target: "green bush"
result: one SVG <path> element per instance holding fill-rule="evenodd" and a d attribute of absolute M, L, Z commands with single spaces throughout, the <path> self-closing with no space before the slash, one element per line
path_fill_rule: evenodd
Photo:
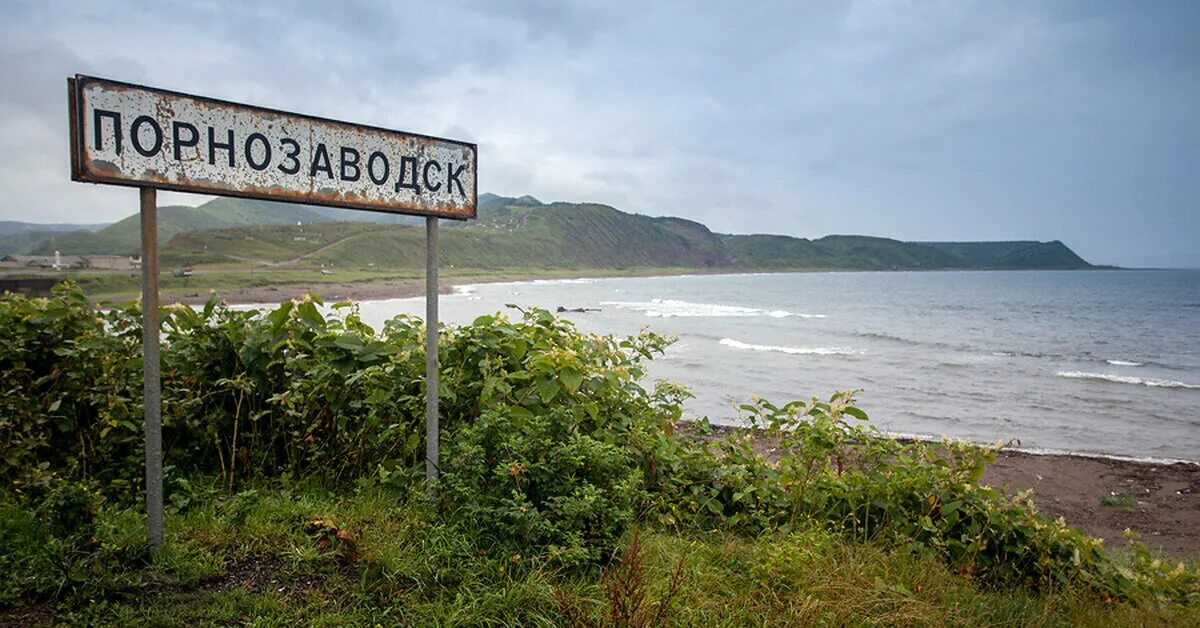
<path fill-rule="evenodd" d="M 712 443 L 687 474 L 676 477 L 659 506 L 674 519 L 708 527 L 722 523 L 750 531 L 786 527 L 800 517 L 828 523 L 854 537 L 885 541 L 922 551 L 932 549 L 953 569 L 992 585 L 1022 585 L 1034 588 L 1082 586 L 1119 599 L 1159 598 L 1166 601 L 1193 602 L 1200 600 L 1200 569 L 1154 559 L 1142 544 L 1132 543 L 1128 560 L 1118 561 L 1105 552 L 1101 541 L 1039 513 L 1028 492 L 1009 497 L 978 483 L 986 464 L 994 460 L 995 450 L 950 440 L 942 443 L 903 442 L 847 420 L 866 421 L 866 414 L 853 405 L 853 391 L 835 393 L 827 403 L 815 399 L 776 406 L 763 400 L 742 406 L 749 428 Z M 768 461 L 754 446 L 765 441 L 778 450 L 778 461 Z"/>
<path fill-rule="evenodd" d="M 54 476 L 63 474 L 78 478 L 102 477 L 112 489 L 140 473 L 140 461 L 136 457 L 142 450 L 140 434 L 140 325 L 132 325 L 125 311 L 96 312 L 80 291 L 61 285 L 50 299 L 29 299 L 11 294 L 0 300 L 0 477 L 6 485 L 22 489 L 47 485 Z"/>
<path fill-rule="evenodd" d="M 559 564 L 574 565 L 606 559 L 644 501 L 644 471 L 665 426 L 679 418 L 683 391 L 666 385 L 649 392 L 638 384 L 644 373 L 642 361 L 662 352 L 668 340 L 648 332 L 626 340 L 581 333 L 571 323 L 534 308 L 514 322 L 503 316 L 480 316 L 470 325 L 447 332 L 444 358 L 447 367 L 443 390 L 448 426 L 442 470 L 447 501 L 487 542 L 515 554 L 544 551 Z"/>
<path fill-rule="evenodd" d="M 471 424 L 458 430 L 446 449 L 443 484 L 447 501 L 487 545 L 495 545 L 512 555 L 546 552 L 553 561 L 569 566 L 598 561 L 608 556 L 635 515 L 635 508 L 641 501 L 641 471 L 631 451 L 581 432 L 566 412 L 533 413 L 518 407 L 505 412 L 487 411 Z"/>
<path fill-rule="evenodd" d="M 503 316 L 482 316 L 471 325 L 443 330 L 440 346 L 446 511 L 480 524 L 486 542 L 553 553 L 564 565 L 597 560 L 612 548 L 644 500 L 642 476 L 663 426 L 679 418 L 682 390 L 667 385 L 648 392 L 641 387 L 642 361 L 663 350 L 668 340 L 650 333 L 624 339 L 584 334 L 544 310 L 530 310 L 514 322 Z M 202 308 L 166 307 L 163 317 L 163 433 L 170 505 L 186 509 L 195 489 L 187 478 L 195 474 L 218 474 L 229 491 L 243 478 L 318 475 L 340 482 L 369 475 L 409 484 L 422 466 L 424 413 L 424 330 L 421 320 L 402 316 L 389 320 L 378 334 L 362 322 L 351 304 L 335 304 L 326 316 L 315 298 L 289 301 L 268 312 L 230 310 L 214 297 Z M 63 285 L 47 300 L 8 295 L 0 303 L 0 319 L 10 322 L 0 332 L 6 413 L 0 420 L 0 443 L 5 449 L 4 481 L 33 498 L 37 486 L 58 477 L 93 482 L 118 503 L 131 503 L 136 496 L 142 461 L 140 354 L 140 311 L 134 303 L 95 312 L 77 289 Z"/>

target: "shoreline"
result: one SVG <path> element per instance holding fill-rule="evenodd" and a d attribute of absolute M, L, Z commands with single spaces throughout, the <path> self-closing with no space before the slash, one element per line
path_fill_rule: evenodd
<path fill-rule="evenodd" d="M 314 284 L 282 283 L 273 285 L 230 289 L 225 291 L 215 290 L 228 305 L 262 305 L 277 304 L 285 300 L 302 297 L 311 292 L 327 302 L 346 300 L 358 301 L 400 299 L 422 297 L 425 293 L 425 280 L 423 276 L 408 278 L 318 282 Z M 678 273 L 665 269 L 647 269 L 643 272 L 636 271 L 604 273 L 603 268 L 569 272 L 515 272 L 481 276 L 463 275 L 439 276 L 439 294 L 451 294 L 461 287 L 486 284 L 585 279 L 700 276 L 711 275 L 778 274 L 774 273 L 752 273 L 698 272 L 694 269 L 681 269 Z M 162 292 L 159 300 L 164 304 L 203 305 L 209 297 L 209 291 L 197 290 L 193 292 Z"/>
<path fill-rule="evenodd" d="M 499 283 L 522 283 L 544 280 L 627 278 L 725 276 L 752 276 L 796 274 L 869 273 L 992 272 L 1069 272 L 1099 270 L 1133 270 L 1124 268 L 1099 267 L 1083 269 L 908 269 L 898 270 L 870 269 L 764 269 L 648 267 L 627 269 L 598 268 L 586 269 L 523 269 L 501 270 L 493 274 L 459 274 L 452 269 L 443 269 L 439 279 L 439 293 L 448 294 L 457 286 Z M 414 270 L 395 277 L 305 283 L 289 281 L 266 285 L 215 290 L 231 305 L 261 305 L 304 296 L 309 291 L 327 301 L 348 300 L 379 300 L 420 297 L 424 295 L 425 280 L 422 271 Z M 209 289 L 199 289 L 189 292 L 184 289 L 165 289 L 160 291 L 160 301 L 164 304 L 180 303 L 190 305 L 202 304 L 207 300 Z M 119 301 L 139 298 L 141 294 L 133 292 L 99 293 L 92 297 L 93 301 Z"/>

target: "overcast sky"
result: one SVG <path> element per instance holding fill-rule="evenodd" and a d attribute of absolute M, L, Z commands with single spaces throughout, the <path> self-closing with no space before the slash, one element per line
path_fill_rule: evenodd
<path fill-rule="evenodd" d="M 135 211 L 134 190 L 70 182 L 67 145 L 66 77 L 79 73 L 478 143 L 480 190 L 552 200 L 603 202 L 631 212 L 689 217 L 724 232 L 775 232 L 807 237 L 849 232 L 910 240 L 1061 239 L 1094 264 L 1200 266 L 1200 2 L 695 2 L 327 2 L 76 2 L 0 0 L 0 219 L 40 222 L 108 222 Z M 164 193 L 162 202 L 197 204 L 206 198 Z"/>

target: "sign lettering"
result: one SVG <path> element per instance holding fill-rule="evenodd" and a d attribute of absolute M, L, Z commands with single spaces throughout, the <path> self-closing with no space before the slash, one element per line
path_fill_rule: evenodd
<path fill-rule="evenodd" d="M 334 121 L 83 76 L 70 79 L 72 174 L 73 180 L 304 203 L 459 219 L 475 218 L 477 197 L 476 145 L 467 143 Z"/>

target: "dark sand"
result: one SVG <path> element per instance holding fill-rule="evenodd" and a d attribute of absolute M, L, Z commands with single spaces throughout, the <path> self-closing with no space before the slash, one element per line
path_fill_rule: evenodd
<path fill-rule="evenodd" d="M 290 299 L 299 298 L 310 292 L 318 296 L 327 303 L 345 300 L 360 301 L 415 297 L 424 295 L 425 279 L 393 279 L 391 280 L 318 283 L 312 284 L 280 284 L 275 286 L 220 290 L 219 295 L 229 304 L 277 304 Z M 210 293 L 197 291 L 183 294 L 165 294 L 161 296 L 162 303 L 182 303 L 192 305 L 204 304 L 208 299 Z M 439 293 L 452 292 L 453 284 L 439 281 Z"/>
<path fill-rule="evenodd" d="M 1161 464 L 1074 455 L 1034 454 L 1017 451 L 1002 451 L 985 473 L 982 482 L 1010 492 L 1032 488 L 1034 502 L 1041 510 L 1055 517 L 1062 516 L 1068 524 L 1105 540 L 1106 547 L 1117 548 L 1126 545 L 1124 530 L 1128 528 L 1141 535 L 1141 541 L 1151 548 L 1175 557 L 1200 559 L 1200 464 L 1188 463 Z M 1113 494 L 1133 496 L 1133 507 L 1101 506 L 1102 497 Z"/>

